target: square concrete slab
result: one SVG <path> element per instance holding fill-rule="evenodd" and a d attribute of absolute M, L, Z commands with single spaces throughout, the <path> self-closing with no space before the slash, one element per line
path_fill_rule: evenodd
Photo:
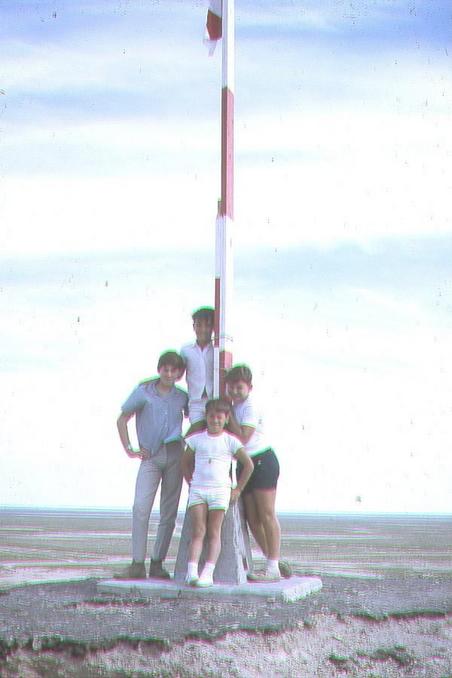
<path fill-rule="evenodd" d="M 247 583 L 235 585 L 225 584 L 215 584 L 211 587 L 205 588 L 197 588 L 173 581 L 145 580 L 105 580 L 98 583 L 97 587 L 99 592 L 122 595 L 149 596 L 158 595 L 162 597 L 173 598 L 205 596 L 263 596 L 269 599 L 276 599 L 291 602 L 296 601 L 322 589 L 322 582 L 319 577 L 293 576 L 289 578 L 270 583 Z"/>

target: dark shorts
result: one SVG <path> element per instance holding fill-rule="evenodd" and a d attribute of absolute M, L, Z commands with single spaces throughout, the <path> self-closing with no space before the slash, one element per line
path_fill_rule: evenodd
<path fill-rule="evenodd" d="M 251 492 L 254 490 L 275 489 L 277 485 L 280 471 L 279 463 L 274 450 L 270 448 L 251 458 L 254 465 L 254 470 L 248 482 L 243 491 L 244 494 Z M 239 477 L 242 469 L 240 462 L 237 462 L 237 477 Z"/>

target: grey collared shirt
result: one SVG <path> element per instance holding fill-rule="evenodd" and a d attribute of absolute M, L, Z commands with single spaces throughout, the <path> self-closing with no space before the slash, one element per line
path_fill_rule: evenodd
<path fill-rule="evenodd" d="M 167 395 L 160 394 L 156 387 L 158 378 L 140 383 L 129 396 L 122 406 L 122 413 L 127 414 L 135 414 L 137 435 L 140 446 L 155 454 L 163 444 L 181 439 L 183 417 L 186 412 L 188 399 L 186 392 L 175 385 Z"/>

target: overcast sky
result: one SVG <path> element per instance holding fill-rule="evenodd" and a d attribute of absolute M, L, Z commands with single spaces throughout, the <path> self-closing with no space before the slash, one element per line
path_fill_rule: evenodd
<path fill-rule="evenodd" d="M 235 359 L 249 363 L 255 375 L 255 395 L 265 408 L 268 432 L 281 463 L 279 511 L 451 511 L 452 413 L 452 222 L 451 218 L 452 156 L 451 10 L 449 0 L 283 0 L 236 0 L 236 54 L 235 297 L 232 327 Z M 138 464 L 125 457 L 114 425 L 122 403 L 140 378 L 154 374 L 159 352 L 191 340 L 191 311 L 201 304 L 213 304 L 214 226 L 219 187 L 219 115 L 221 48 L 210 59 L 202 42 L 206 11 L 204 0 L 11 0 L 0 5 L 0 326 L 3 346 L 0 355 L 0 504 L 129 507 Z"/>

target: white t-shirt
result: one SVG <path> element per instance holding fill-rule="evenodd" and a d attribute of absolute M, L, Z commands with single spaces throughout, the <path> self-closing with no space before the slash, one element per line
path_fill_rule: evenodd
<path fill-rule="evenodd" d="M 202 431 L 188 436 L 186 440 L 188 446 L 195 454 L 195 466 L 192 479 L 192 487 L 197 489 L 206 488 L 231 487 L 230 469 L 232 458 L 243 445 L 236 437 L 226 432 L 224 432 L 217 436 L 211 435 L 206 431 Z"/>
<path fill-rule="evenodd" d="M 254 428 L 254 431 L 249 440 L 244 447 L 249 456 L 252 457 L 265 450 L 271 447 L 266 438 L 264 433 L 262 417 L 260 412 L 255 407 L 251 396 L 250 395 L 243 401 L 233 405 L 233 411 L 239 425 Z"/>

